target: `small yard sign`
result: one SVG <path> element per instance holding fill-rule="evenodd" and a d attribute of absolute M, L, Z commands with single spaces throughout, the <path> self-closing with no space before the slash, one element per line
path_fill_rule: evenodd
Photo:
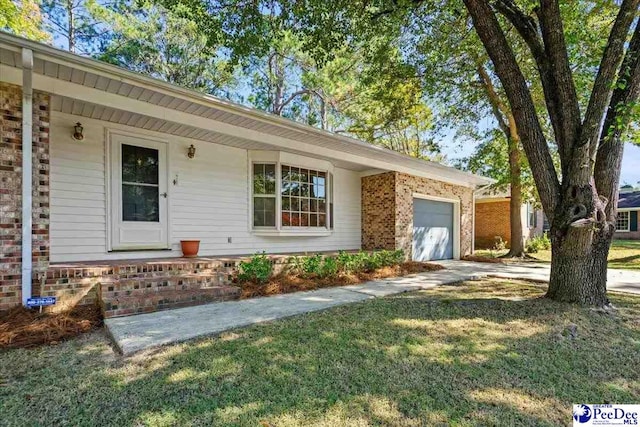
<path fill-rule="evenodd" d="M 39 307 L 53 305 L 56 303 L 57 298 L 55 297 L 34 297 L 32 298 L 28 298 L 27 301 L 27 306 L 31 308 L 32 307 Z"/>

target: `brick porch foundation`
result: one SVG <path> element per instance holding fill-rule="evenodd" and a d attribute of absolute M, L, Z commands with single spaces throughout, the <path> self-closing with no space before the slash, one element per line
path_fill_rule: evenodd
<path fill-rule="evenodd" d="M 38 283 L 34 283 L 34 295 L 58 297 L 58 303 L 49 309 L 53 311 L 63 310 L 77 305 L 99 304 L 106 318 L 129 315 L 240 298 L 240 288 L 232 284 L 233 277 L 240 263 L 249 257 L 200 257 L 198 258 L 171 258 L 56 264 L 50 265 L 45 276 Z M 287 264 L 289 255 L 275 255 L 270 257 L 274 264 L 274 272 L 280 272 Z"/>

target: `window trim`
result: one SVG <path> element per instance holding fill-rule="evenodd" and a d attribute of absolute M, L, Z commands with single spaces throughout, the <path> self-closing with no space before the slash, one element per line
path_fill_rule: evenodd
<path fill-rule="evenodd" d="M 334 195 L 330 193 L 329 188 L 333 189 L 334 169 L 330 162 L 284 152 L 262 151 L 249 151 L 248 162 L 248 195 L 249 201 L 248 222 L 249 230 L 253 235 L 268 236 L 328 236 L 333 234 L 334 229 L 330 227 L 332 219 L 329 204 L 334 202 Z M 282 166 L 296 167 L 325 173 L 327 182 L 325 190 L 327 194 L 326 201 L 326 222 L 324 227 L 302 227 L 282 226 Z M 276 223 L 275 227 L 259 226 L 254 226 L 253 219 L 254 198 L 253 187 L 253 164 L 274 164 L 276 169 Z"/>
<path fill-rule="evenodd" d="M 254 184 L 253 180 L 254 174 L 254 166 L 257 165 L 273 164 L 272 162 L 264 161 L 257 161 L 251 163 L 249 171 L 250 179 L 250 199 L 251 199 L 249 216 L 250 218 L 250 223 L 254 229 L 259 230 L 271 230 L 274 228 L 271 226 L 255 226 L 253 220 L 254 210 L 254 201 L 255 197 L 272 199 L 271 198 L 275 199 L 276 204 L 275 211 L 275 226 L 278 227 L 278 216 L 277 216 L 279 207 L 278 206 L 279 201 L 278 192 L 278 178 L 279 174 L 276 165 L 275 176 L 275 190 L 274 194 L 254 194 Z"/>
<path fill-rule="evenodd" d="M 616 217 L 616 227 L 615 232 L 618 233 L 625 233 L 630 232 L 631 219 L 630 210 L 618 210 Z M 618 229 L 618 215 L 625 213 L 627 217 L 627 228 L 625 229 Z"/>

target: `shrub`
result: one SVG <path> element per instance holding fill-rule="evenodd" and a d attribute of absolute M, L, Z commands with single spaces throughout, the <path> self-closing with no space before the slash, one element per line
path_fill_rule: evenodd
<path fill-rule="evenodd" d="M 324 257 L 323 261 L 320 269 L 319 276 L 324 278 L 329 277 L 335 277 L 338 273 L 338 263 L 335 257 Z"/>
<path fill-rule="evenodd" d="M 525 249 L 526 253 L 536 253 L 542 250 L 549 250 L 551 247 L 551 243 L 549 238 L 546 233 L 542 235 L 534 237 L 530 239 L 526 242 Z"/>
<path fill-rule="evenodd" d="M 309 256 L 295 256 L 287 259 L 288 264 L 287 273 L 307 277 L 329 278 L 334 277 L 341 273 L 355 273 L 370 272 L 383 267 L 390 267 L 401 264 L 404 260 L 404 252 L 400 250 L 383 250 L 370 253 L 361 251 L 356 253 L 339 252 L 337 256 L 324 256 L 320 254 Z M 264 253 L 255 255 L 248 261 L 240 263 L 237 279 L 242 282 L 252 281 L 250 282 L 265 283 L 271 276 L 273 267 L 271 262 Z"/>
<path fill-rule="evenodd" d="M 348 272 L 354 272 L 357 267 L 357 259 L 356 254 L 347 253 L 343 251 L 340 251 L 336 259 L 338 266 L 339 271 Z"/>
<path fill-rule="evenodd" d="M 306 276 L 319 276 L 321 268 L 323 262 L 323 258 L 321 254 L 315 254 L 317 255 L 301 257 L 301 273 Z"/>
<path fill-rule="evenodd" d="M 404 261 L 404 252 L 401 250 L 388 251 L 390 250 L 382 250 L 370 253 L 366 252 L 350 253 L 340 252 L 337 258 L 338 267 L 340 271 L 355 273 L 372 271 L 384 267 L 388 267 L 400 264 Z"/>
<path fill-rule="evenodd" d="M 387 250 L 383 250 L 373 254 L 378 257 L 380 267 L 389 267 L 400 264 L 404 261 L 404 254 L 403 250 L 395 250 L 391 251 Z"/>
<path fill-rule="evenodd" d="M 502 251 L 506 250 L 507 245 L 505 241 L 503 240 L 501 236 L 495 236 L 495 241 L 494 245 L 492 249 L 494 251 Z"/>
<path fill-rule="evenodd" d="M 271 276 L 273 269 L 273 265 L 271 261 L 264 252 L 261 254 L 257 254 L 253 256 L 247 261 L 242 261 L 239 265 L 238 280 L 242 282 L 249 282 L 264 283 L 268 281 Z"/>

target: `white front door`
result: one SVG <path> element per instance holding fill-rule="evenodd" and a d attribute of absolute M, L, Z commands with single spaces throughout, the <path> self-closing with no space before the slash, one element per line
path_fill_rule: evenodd
<path fill-rule="evenodd" d="M 165 143 L 138 137 L 129 136 L 112 133 L 110 137 L 111 149 L 111 220 L 112 227 L 111 250 L 160 249 L 168 248 L 167 189 L 167 144 Z"/>

